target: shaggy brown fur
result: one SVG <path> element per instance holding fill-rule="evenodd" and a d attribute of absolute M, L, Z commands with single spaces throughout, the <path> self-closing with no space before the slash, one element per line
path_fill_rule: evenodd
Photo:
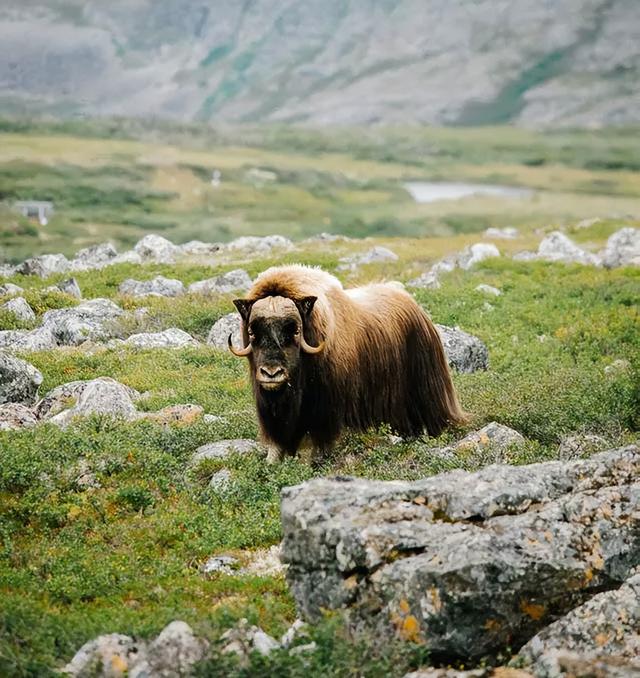
<path fill-rule="evenodd" d="M 335 441 L 344 427 L 359 430 L 385 423 L 402 436 L 417 436 L 425 432 L 436 437 L 446 426 L 462 423 L 466 418 L 459 405 L 440 338 L 432 322 L 409 294 L 396 284 L 376 284 L 345 290 L 336 278 L 318 269 L 295 265 L 268 269 L 257 278 L 245 301 L 243 331 L 245 346 L 249 341 L 247 325 L 253 303 L 268 296 L 299 301 L 308 297 L 318 297 L 309 316 L 302 319 L 304 336 L 309 344 L 315 346 L 324 340 L 324 349 L 316 355 L 301 354 L 302 367 L 299 381 L 290 388 L 287 396 L 276 401 L 256 384 L 253 356 L 249 358 L 258 414 L 264 438 L 286 453 L 295 453 L 303 437 L 308 434 L 316 448 L 326 449 Z"/>

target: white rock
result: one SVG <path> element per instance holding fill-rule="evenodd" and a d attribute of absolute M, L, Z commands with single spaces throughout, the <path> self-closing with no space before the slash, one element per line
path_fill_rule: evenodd
<path fill-rule="evenodd" d="M 601 254 L 603 263 L 607 268 L 622 266 L 640 266 L 640 229 L 628 227 L 620 230 L 610 236 L 607 242 L 606 247 Z"/>
<path fill-rule="evenodd" d="M 261 629 L 257 629 L 254 634 L 253 639 L 253 645 L 254 649 L 264 656 L 268 655 L 274 650 L 280 647 L 279 643 L 272 637 Z"/>
<path fill-rule="evenodd" d="M 238 313 L 230 313 L 221 317 L 212 327 L 207 338 L 206 343 L 220 349 L 228 350 L 228 338 L 231 334 L 234 346 L 238 347 L 242 346 L 241 325 L 241 319 Z"/>
<path fill-rule="evenodd" d="M 0 351 L 0 403 L 22 403 L 30 406 L 36 400 L 38 389 L 43 380 L 43 376 L 35 367 L 23 360 L 15 357 L 4 352 Z"/>
<path fill-rule="evenodd" d="M 167 625 L 149 646 L 148 651 L 148 663 L 151 671 L 146 675 L 161 678 L 180 678 L 191 674 L 192 667 L 204 657 L 208 645 L 206 641 L 197 638 L 189 625 L 182 621 L 176 620 Z M 138 678 L 142 678 L 142 674 L 138 672 Z"/>
<path fill-rule="evenodd" d="M 559 231 L 554 231 L 541 241 L 538 250 L 538 257 L 547 261 L 567 263 L 578 263 L 586 265 L 601 265 L 601 260 L 596 256 L 584 250 L 578 246 L 563 233 Z"/>
<path fill-rule="evenodd" d="M 418 277 L 410 280 L 406 283 L 408 287 L 423 289 L 440 289 L 441 284 L 436 273 L 432 270 L 422 274 Z"/>
<path fill-rule="evenodd" d="M 78 651 L 67 665 L 59 671 L 63 674 L 83 678 L 89 676 L 101 676 L 101 678 L 121 678 L 128 673 L 134 664 L 146 658 L 146 649 L 144 643 L 138 643 L 131 637 L 115 633 L 100 636 L 84 644 Z"/>
<path fill-rule="evenodd" d="M 69 269 L 70 262 L 63 254 L 47 254 L 28 259 L 17 267 L 17 272 L 26 275 L 36 275 L 42 278 L 45 278 L 53 274 L 65 272 Z"/>
<path fill-rule="evenodd" d="M 217 492 L 224 492 L 231 488 L 231 473 L 229 469 L 223 468 L 212 475 L 209 482 L 209 488 L 210 488 Z"/>
<path fill-rule="evenodd" d="M 177 255 L 180 254 L 180 248 L 165 238 L 154 234 L 150 234 L 142 238 L 134 247 L 134 251 L 141 257 L 143 261 L 153 261 L 159 263 L 173 263 Z"/>
<path fill-rule="evenodd" d="M 60 291 L 69 295 L 77 299 L 82 299 L 82 294 L 79 285 L 76 279 L 72 277 L 61 282 L 54 286 L 46 288 L 47 290 Z"/>
<path fill-rule="evenodd" d="M 225 246 L 225 249 L 232 251 L 245 250 L 249 253 L 258 254 L 264 254 L 268 253 L 273 249 L 289 249 L 294 245 L 289 239 L 279 235 L 264 236 L 266 237 L 250 236 L 243 236 L 232 241 Z"/>
<path fill-rule="evenodd" d="M 33 330 L 8 330 L 0 331 L 0 347 L 8 351 L 13 352 L 22 351 L 27 352 L 34 351 L 49 350 L 58 346 L 58 342 L 49 327 L 40 327 Z"/>
<path fill-rule="evenodd" d="M 232 556 L 224 555 L 210 557 L 201 567 L 201 571 L 205 574 L 221 573 L 226 574 L 232 574 L 236 571 L 236 567 L 239 563 L 238 559 Z"/>
<path fill-rule="evenodd" d="M 503 293 L 497 288 L 486 284 L 480 284 L 475 288 L 475 292 L 476 291 L 493 296 L 499 296 Z"/>
<path fill-rule="evenodd" d="M 9 282 L 0 285 L 0 296 L 14 296 L 20 294 L 24 292 L 23 288 L 19 286 Z"/>
<path fill-rule="evenodd" d="M 26 322 L 32 322 L 36 320 L 36 314 L 26 300 L 22 297 L 15 297 L 0 306 L 3 309 L 11 313 L 20 320 Z"/>
<path fill-rule="evenodd" d="M 198 342 L 190 335 L 186 332 L 178 328 L 170 328 L 163 331 L 154 333 L 141 333 L 132 335 L 126 339 L 123 343 L 127 345 L 132 345 L 141 348 L 182 348 L 186 346 L 198 346 Z"/>
<path fill-rule="evenodd" d="M 251 279 L 248 274 L 244 269 L 236 269 L 210 279 L 195 282 L 189 285 L 188 291 L 195 294 L 214 295 L 247 290 L 251 285 Z"/>
<path fill-rule="evenodd" d="M 144 263 L 144 259 L 138 252 L 131 250 L 122 253 L 113 258 L 109 263 L 114 265 L 123 263 L 136 264 L 140 264 Z"/>
<path fill-rule="evenodd" d="M 519 230 L 513 227 L 498 228 L 490 227 L 484 232 L 484 236 L 488 238 L 499 239 L 514 239 L 519 237 Z"/>
<path fill-rule="evenodd" d="M 500 252 L 496 246 L 492 244 L 482 243 L 476 243 L 462 251 L 458 257 L 458 263 L 461 269 L 468 270 L 476 264 L 489 258 L 498 257 L 500 256 Z"/>
<path fill-rule="evenodd" d="M 119 289 L 119 293 L 125 295 L 139 298 L 142 297 L 152 296 L 175 297 L 185 294 L 185 287 L 181 281 L 174 279 L 170 279 L 159 275 L 151 280 L 144 281 L 140 281 L 132 279 L 127 279 L 120 284 Z"/>
<path fill-rule="evenodd" d="M 107 242 L 82 249 L 76 253 L 75 257 L 70 263 L 69 269 L 75 271 L 83 271 L 95 269 L 100 269 L 114 262 L 118 252 L 112 244 Z"/>
<path fill-rule="evenodd" d="M 340 259 L 340 263 L 336 270 L 355 270 L 358 266 L 372 264 L 394 262 L 398 260 L 398 255 L 387 248 L 380 246 L 376 246 L 371 249 L 363 253 L 356 254 Z"/>
<path fill-rule="evenodd" d="M 206 243 L 194 240 L 179 246 L 181 253 L 190 256 L 207 256 L 212 255 L 220 251 L 222 245 L 218 243 Z"/>
<path fill-rule="evenodd" d="M 86 301 L 75 307 L 47 311 L 42 317 L 42 327 L 49 328 L 58 343 L 62 345 L 77 345 L 89 339 L 94 340 L 108 339 L 117 334 L 119 330 L 117 322 L 124 312 L 121 308 L 108 299 L 99 298 Z"/>
<path fill-rule="evenodd" d="M 247 439 L 230 439 L 209 443 L 198 447 L 192 459 L 192 463 L 198 463 L 204 460 L 211 459 L 223 459 L 235 453 L 244 455 L 255 452 L 258 448 L 258 444 L 255 440 Z"/>
<path fill-rule="evenodd" d="M 0 431 L 15 430 L 34 427 L 38 423 L 33 410 L 20 403 L 5 403 L 0 405 Z"/>
<path fill-rule="evenodd" d="M 450 327 L 436 324 L 436 328 L 442 341 L 446 356 L 450 366 L 463 373 L 470 373 L 488 368 L 488 351 L 486 346 L 479 338 L 467 333 L 456 327 Z"/>

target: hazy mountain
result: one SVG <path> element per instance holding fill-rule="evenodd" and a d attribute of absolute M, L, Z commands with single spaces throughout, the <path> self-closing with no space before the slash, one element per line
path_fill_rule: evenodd
<path fill-rule="evenodd" d="M 47 112 L 64 115 L 151 115 L 185 120 L 244 121 L 286 121 L 327 123 L 422 122 L 446 124 L 470 124 L 514 121 L 523 124 L 620 124 L 640 121 L 640 0 L 208 0 L 0 0 L 0 112 Z"/>

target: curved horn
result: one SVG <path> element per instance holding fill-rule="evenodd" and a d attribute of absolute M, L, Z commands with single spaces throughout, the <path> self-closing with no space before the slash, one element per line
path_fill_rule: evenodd
<path fill-rule="evenodd" d="M 314 355 L 319 353 L 323 350 L 325 342 L 321 341 L 317 347 L 310 346 L 306 341 L 302 332 L 300 334 L 300 345 L 302 349 L 305 353 Z"/>
<path fill-rule="evenodd" d="M 252 345 L 248 344 L 245 348 L 241 349 L 237 349 L 233 346 L 232 341 L 232 337 L 231 333 L 228 337 L 228 346 L 231 353 L 237 357 L 245 357 L 249 355 L 252 351 Z"/>

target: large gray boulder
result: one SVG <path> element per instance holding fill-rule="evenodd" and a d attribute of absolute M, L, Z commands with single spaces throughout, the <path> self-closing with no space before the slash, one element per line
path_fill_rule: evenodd
<path fill-rule="evenodd" d="M 30 406 L 36 400 L 38 389 L 43 380 L 42 374 L 34 367 L 25 361 L 8 354 L 0 350 L 0 403 L 22 403 Z"/>
<path fill-rule="evenodd" d="M 604 266 L 608 268 L 623 266 L 640 265 L 640 229 L 629 227 L 620 230 L 609 237 L 607 244 L 601 255 Z"/>
<path fill-rule="evenodd" d="M 460 372 L 469 373 L 488 369 L 488 350 L 485 344 L 478 338 L 461 330 L 457 327 L 451 327 L 435 324 L 442 341 L 446 356 L 450 366 Z"/>
<path fill-rule="evenodd" d="M 188 291 L 195 294 L 212 295 L 244 291 L 249 289 L 252 282 L 250 277 L 244 269 L 236 269 L 210 279 L 195 282 L 189 285 Z"/>
<path fill-rule="evenodd" d="M 27 301 L 23 297 L 19 296 L 11 299 L 0 306 L 0 308 L 14 315 L 19 320 L 26 322 L 34 322 L 37 316 Z"/>
<path fill-rule="evenodd" d="M 87 340 L 103 340 L 108 339 L 118 334 L 119 330 L 117 321 L 123 315 L 124 311 L 110 300 L 98 298 L 86 301 L 75 307 L 47 311 L 42 318 L 42 326 L 51 330 L 58 343 L 62 345 L 77 345 Z"/>
<path fill-rule="evenodd" d="M 170 279 L 159 275 L 151 280 L 144 281 L 140 281 L 132 279 L 127 279 L 120 284 L 119 289 L 119 293 L 125 295 L 135 297 L 160 296 L 167 297 L 174 297 L 179 296 L 185 293 L 185 288 L 182 282 L 175 279 Z"/>
<path fill-rule="evenodd" d="M 232 341 L 235 346 L 241 346 L 242 339 L 241 334 L 241 319 L 238 313 L 230 313 L 223 316 L 215 322 L 210 331 L 207 338 L 206 343 L 220 349 L 228 349 L 228 336 L 232 335 Z"/>
<path fill-rule="evenodd" d="M 518 656 L 540 678 L 562 675 L 564 669 L 573 663 L 593 665 L 594 660 L 612 657 L 628 672 L 620 675 L 640 675 L 640 574 L 631 577 L 618 589 L 600 593 L 545 628 L 522 647 Z"/>
<path fill-rule="evenodd" d="M 140 333 L 129 336 L 123 343 L 124 344 L 146 349 L 151 348 L 182 348 L 188 346 L 198 346 L 198 342 L 189 334 L 180 328 L 170 328 L 160 332 L 150 333 Z"/>
<path fill-rule="evenodd" d="M 319 478 L 283 490 L 281 509 L 283 533 L 282 559 L 288 566 L 287 577 L 300 614 L 309 621 L 321 619 L 324 610 L 349 609 L 348 624 L 378 634 L 381 640 L 396 636 L 424 644 L 432 658 L 463 659 L 476 658 L 528 640 L 544 626 L 605 588 L 624 582 L 640 564 L 640 446 L 632 445 L 579 461 L 541 463 L 523 467 L 490 466 L 476 473 L 456 471 L 413 482 L 383 482 L 354 478 Z"/>
<path fill-rule="evenodd" d="M 28 259 L 17 267 L 16 272 L 25 275 L 36 275 L 42 278 L 45 278 L 51 275 L 59 273 L 63 273 L 69 270 L 70 263 L 64 255 L 60 254 L 46 254 Z"/>

